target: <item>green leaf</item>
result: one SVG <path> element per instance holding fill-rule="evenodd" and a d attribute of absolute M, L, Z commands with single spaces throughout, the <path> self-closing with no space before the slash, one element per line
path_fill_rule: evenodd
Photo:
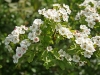
<path fill-rule="evenodd" d="M 58 64 L 62 70 L 65 70 L 65 65 L 63 61 L 57 60 L 56 64 L 57 62 L 57 66 Z"/>
<path fill-rule="evenodd" d="M 35 56 L 30 55 L 28 59 L 28 61 L 29 63 L 33 61 L 33 57 Z"/>
<path fill-rule="evenodd" d="M 1 68 L 4 66 L 0 65 L 0 69 Z"/>

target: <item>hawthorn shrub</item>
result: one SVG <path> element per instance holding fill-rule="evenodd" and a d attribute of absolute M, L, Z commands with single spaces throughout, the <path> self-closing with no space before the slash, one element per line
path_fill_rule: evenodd
<path fill-rule="evenodd" d="M 90 1 L 84 0 L 82 3 L 78 4 L 79 3 L 74 4 L 75 0 L 73 0 L 73 2 L 69 4 L 71 5 L 61 4 L 53 4 L 53 7 L 49 9 L 50 8 L 47 8 L 39 9 L 38 12 L 43 17 L 40 19 L 35 18 L 31 26 L 27 27 L 29 26 L 20 25 L 22 26 L 15 26 L 14 30 L 8 35 L 4 41 L 5 46 L 11 54 L 13 54 L 12 59 L 13 57 L 13 63 L 23 64 L 23 62 L 27 61 L 30 63 L 35 61 L 34 59 L 42 61 L 45 64 L 43 64 L 47 69 L 52 68 L 53 71 L 58 73 L 58 75 L 66 75 L 64 74 L 73 75 L 87 75 L 91 74 L 98 75 L 100 74 L 99 70 L 100 54 L 100 38 L 99 34 L 100 30 L 100 24 L 99 26 L 100 20 L 100 16 L 99 12 L 100 6 L 100 1 L 92 0 L 88 0 Z M 93 70 L 94 70 L 94 72 L 90 72 Z"/>

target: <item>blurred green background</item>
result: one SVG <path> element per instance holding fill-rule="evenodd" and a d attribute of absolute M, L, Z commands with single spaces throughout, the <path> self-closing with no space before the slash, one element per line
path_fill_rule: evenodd
<path fill-rule="evenodd" d="M 25 25 L 26 26 L 30 26 L 35 18 L 41 18 L 43 17 L 38 14 L 38 9 L 47 8 L 51 8 L 53 3 L 67 4 L 69 5 L 71 9 L 77 9 L 72 11 L 77 12 L 78 7 L 77 5 L 82 2 L 84 1 L 82 0 L 0 0 L 0 75 L 78 75 L 80 71 L 81 71 L 85 70 L 84 75 L 100 75 L 100 66 L 99 66 L 95 64 L 89 66 L 85 66 L 81 68 L 76 68 L 68 70 L 69 69 L 65 70 L 62 70 L 58 67 L 52 67 L 48 69 L 47 69 L 43 66 L 43 62 L 35 58 L 34 57 L 33 62 L 29 63 L 25 61 L 24 60 L 22 64 L 15 64 L 13 63 L 12 54 L 7 51 L 7 48 L 6 50 L 3 43 L 2 43 L 6 36 L 13 30 L 15 26 Z"/>

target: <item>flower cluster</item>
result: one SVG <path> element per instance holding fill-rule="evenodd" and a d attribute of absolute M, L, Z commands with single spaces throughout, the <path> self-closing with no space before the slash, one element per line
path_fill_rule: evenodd
<path fill-rule="evenodd" d="M 32 26 L 29 27 L 30 31 L 28 35 L 28 39 L 33 40 L 33 42 L 36 42 L 34 43 L 39 42 L 39 37 L 37 36 L 41 34 L 41 32 L 40 25 L 44 23 L 43 22 L 41 19 L 35 19 L 33 22 Z"/>
<path fill-rule="evenodd" d="M 5 44 L 8 49 L 11 50 L 10 43 L 11 41 L 13 44 L 17 44 L 21 45 L 16 48 L 16 54 L 13 55 L 14 63 L 18 63 L 18 59 L 22 57 L 26 52 L 30 46 L 30 45 L 38 43 L 40 44 L 36 45 L 42 48 L 36 48 L 41 50 L 38 51 L 41 51 L 41 57 L 43 57 L 42 59 L 48 64 L 47 62 L 53 62 L 49 60 L 53 60 L 55 57 L 55 60 L 63 60 L 61 61 L 68 60 L 66 61 L 72 63 L 72 61 L 79 64 L 79 66 L 83 66 L 84 65 L 86 61 L 84 59 L 89 58 L 96 52 L 96 47 L 100 47 L 100 36 L 96 35 L 97 36 L 92 36 L 91 34 L 91 27 L 93 30 L 95 24 L 96 24 L 95 22 L 97 19 L 99 23 L 100 21 L 100 17 L 98 13 L 97 12 L 96 7 L 97 9 L 100 5 L 97 3 L 100 2 L 100 1 L 88 0 L 90 1 L 85 0 L 80 6 L 86 6 L 86 8 L 80 12 L 78 12 L 75 18 L 76 19 L 75 21 L 80 19 L 83 15 L 86 17 L 85 20 L 88 24 L 88 27 L 87 27 L 86 23 L 85 25 L 81 24 L 79 30 L 74 29 L 75 27 L 74 28 L 70 26 L 64 25 L 69 22 L 69 20 L 68 22 L 71 12 L 71 10 L 70 10 L 68 5 L 63 4 L 63 5 L 58 4 L 54 4 L 53 7 L 53 9 L 50 9 L 46 10 L 45 8 L 41 10 L 37 11 L 40 12 L 38 13 L 44 16 L 46 20 L 42 21 L 41 19 L 35 19 L 33 22 L 32 26 L 28 27 L 30 28 L 24 26 L 18 27 L 16 26 L 15 30 L 11 32 L 12 33 L 8 35 L 5 40 Z M 20 34 L 26 35 L 25 38 L 24 38 L 20 40 L 19 37 L 20 37 L 21 39 Z M 89 1 L 90 2 L 94 4 L 94 6 L 89 5 Z M 63 49 L 63 46 L 67 46 L 65 47 Z M 54 24 L 54 26 L 52 25 L 50 24 Z M 52 55 L 54 55 L 52 59 Z M 27 32 L 27 33 L 24 32 L 28 31 Z M 66 39 L 68 41 L 66 42 Z M 44 50 L 45 48 L 46 50 L 46 51 Z M 72 54 L 70 52 L 71 50 Z M 49 53 L 50 56 L 48 56 Z M 81 57 L 85 58 L 83 59 Z M 59 46 L 61 45 L 62 47 Z M 71 48 L 74 47 L 76 48 Z M 47 52 L 48 54 L 46 54 Z M 74 51 L 75 50 L 77 51 Z M 50 54 L 51 52 L 51 55 Z"/>
<path fill-rule="evenodd" d="M 19 40 L 20 34 L 25 34 L 25 31 L 29 30 L 27 29 L 29 28 L 22 25 L 21 26 L 21 27 L 16 26 L 15 29 L 10 33 L 12 34 L 9 34 L 6 38 L 4 42 L 6 46 L 6 47 L 10 52 L 12 49 L 10 45 L 10 43 L 12 43 L 16 44 L 20 42 L 20 38 Z M 24 40 L 20 43 L 21 47 L 17 47 L 16 51 L 16 55 L 13 56 L 14 59 L 14 63 L 17 63 L 18 62 L 18 58 L 20 58 L 25 52 L 26 54 L 27 46 L 27 42 L 28 41 Z M 25 44 L 25 42 L 26 42 L 26 43 Z"/>
<path fill-rule="evenodd" d="M 56 31 L 58 31 L 60 35 L 67 37 L 68 39 L 73 38 L 73 34 L 72 33 L 69 29 L 70 28 L 63 27 L 62 25 L 58 24 L 56 27 Z"/>
<path fill-rule="evenodd" d="M 81 66 L 85 65 L 85 62 L 80 60 L 80 57 L 78 55 L 74 55 L 72 56 L 64 51 L 63 49 L 60 49 L 58 52 L 60 56 L 60 60 L 62 60 L 63 62 L 64 58 L 69 62 L 73 61 L 79 64 L 79 66 Z"/>
<path fill-rule="evenodd" d="M 20 40 L 19 37 L 20 34 L 25 34 L 25 31 L 29 29 L 28 28 L 22 25 L 21 26 L 21 27 L 16 26 L 15 29 L 10 33 L 12 34 L 9 34 L 6 38 L 4 42 L 6 46 L 6 47 L 10 52 L 12 49 L 10 45 L 9 45 L 11 41 L 13 43 L 15 43 L 13 44 L 19 43 Z"/>
<path fill-rule="evenodd" d="M 13 30 L 11 34 L 8 35 L 8 37 L 6 37 L 5 41 L 5 45 L 7 45 L 11 42 L 13 42 L 15 44 L 19 42 L 20 41 L 19 36 L 21 34 L 25 34 L 25 32 L 28 28 L 22 25 L 21 27 L 16 26 L 14 30 Z"/>
<path fill-rule="evenodd" d="M 94 36 L 96 37 L 92 37 L 93 43 L 96 44 L 99 48 L 100 46 L 100 36 Z"/>
<path fill-rule="evenodd" d="M 79 20 L 81 16 L 85 15 L 84 16 L 86 17 L 85 21 L 87 22 L 89 27 L 92 28 L 93 28 L 96 23 L 96 22 L 100 22 L 100 16 L 98 12 L 97 13 L 97 8 L 99 8 L 100 7 L 100 3 L 99 5 L 100 1 L 90 0 L 86 0 L 81 4 L 79 5 L 81 6 L 85 6 L 86 8 L 85 9 L 80 11 L 81 12 L 78 12 L 75 18 L 77 20 Z M 93 6 L 89 4 L 90 3 L 94 4 L 93 5 Z"/>
<path fill-rule="evenodd" d="M 17 47 L 16 49 L 16 53 L 17 54 L 13 55 L 13 61 L 14 63 L 18 63 L 18 59 L 22 57 L 23 53 L 24 55 L 28 49 L 28 45 L 29 47 L 31 43 L 26 39 L 24 41 L 23 39 L 20 43 L 20 47 Z"/>
<path fill-rule="evenodd" d="M 88 36 L 90 33 L 90 29 L 87 28 L 86 25 L 80 25 L 80 29 L 84 30 L 81 32 L 77 32 L 74 34 L 76 39 L 75 42 L 80 45 L 81 49 L 84 50 L 85 50 L 84 55 L 84 57 L 86 57 L 90 58 L 94 51 L 95 51 L 94 44 L 90 38 Z"/>
<path fill-rule="evenodd" d="M 64 49 L 60 49 L 58 52 L 60 56 L 60 59 L 63 60 L 64 58 L 64 56 L 67 61 L 71 61 L 72 60 L 71 56 L 64 51 L 62 50 Z"/>
<path fill-rule="evenodd" d="M 5 46 L 8 50 L 9 51 L 13 50 L 12 49 L 10 45 L 10 43 L 14 43 L 15 44 L 19 43 L 20 45 L 21 46 L 16 48 L 16 53 L 17 54 L 13 55 L 13 61 L 14 63 L 18 63 L 18 59 L 22 57 L 23 55 L 24 54 L 25 54 L 28 49 L 28 48 L 31 44 L 31 41 L 29 40 L 33 40 L 34 44 L 35 43 L 39 42 L 39 37 L 37 37 L 41 34 L 40 25 L 44 22 L 40 19 L 35 19 L 33 22 L 32 26 L 29 27 L 29 28 L 22 25 L 20 27 L 16 26 L 15 29 L 10 33 L 12 34 L 9 34 L 6 38 L 4 42 L 6 46 Z M 21 34 L 25 34 L 25 31 L 30 33 L 28 33 L 28 37 L 26 39 L 20 40 L 19 38 Z"/>
<path fill-rule="evenodd" d="M 45 8 L 41 10 L 37 11 L 40 13 L 38 14 L 41 14 L 45 17 L 49 19 L 51 19 L 55 21 L 56 22 L 61 22 L 62 20 L 68 22 L 69 15 L 71 12 L 71 10 L 70 10 L 68 5 L 63 4 L 63 7 L 60 6 L 60 4 L 55 4 L 52 6 L 57 7 L 57 9 L 53 8 L 55 9 L 50 9 L 46 10 Z"/>

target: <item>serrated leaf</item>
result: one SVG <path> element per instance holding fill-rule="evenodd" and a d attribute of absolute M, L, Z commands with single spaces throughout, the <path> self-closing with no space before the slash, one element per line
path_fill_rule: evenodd
<path fill-rule="evenodd" d="M 31 54 L 28 59 L 28 61 L 29 63 L 33 61 L 34 55 L 32 56 Z"/>

